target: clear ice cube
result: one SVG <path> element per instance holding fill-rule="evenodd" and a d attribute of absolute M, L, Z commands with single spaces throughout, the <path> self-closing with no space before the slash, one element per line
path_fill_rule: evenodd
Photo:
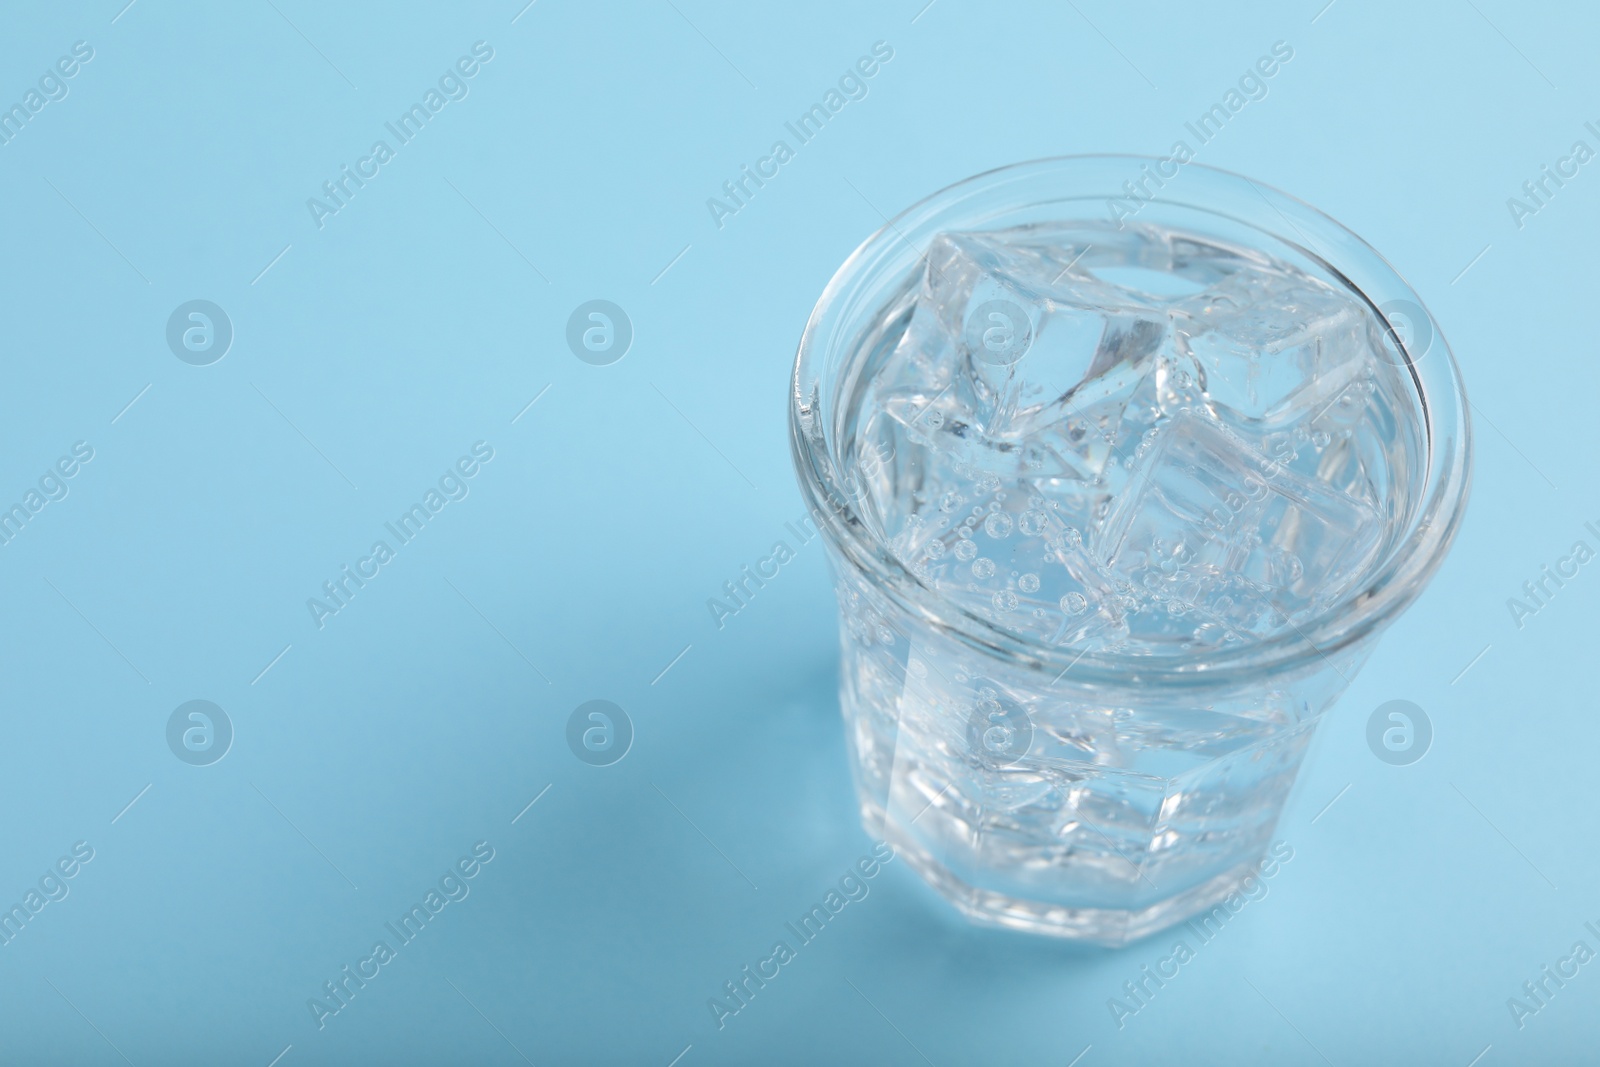
<path fill-rule="evenodd" d="M 1047 433 L 1066 438 L 1074 427 L 1085 432 L 1056 443 L 1055 457 L 1081 477 L 1093 477 L 1106 460 L 1101 437 L 1151 366 L 1169 331 L 1169 315 L 1132 291 L 1097 279 L 1073 262 L 1091 247 L 1087 240 L 1060 245 L 1030 245 L 983 233 L 936 237 L 929 251 L 921 304 L 932 313 L 915 317 L 903 344 L 919 351 L 941 353 L 958 402 L 965 405 L 969 424 L 991 444 L 1021 443 Z"/>
<path fill-rule="evenodd" d="M 1341 293 L 1307 276 L 1295 277 L 1270 268 L 1244 267 L 1180 305 L 1175 328 L 1182 348 L 1192 355 L 1205 376 L 1205 390 L 1210 400 L 1238 418 L 1280 426 L 1312 412 L 1334 400 L 1367 369 L 1377 338 L 1371 332 L 1375 322 L 1367 308 L 1351 295 Z"/>
<path fill-rule="evenodd" d="M 1335 598 L 1376 547 L 1382 527 L 1381 516 L 1363 502 L 1303 476 L 1254 450 L 1245 440 L 1209 416 L 1186 410 L 1164 424 L 1136 461 L 1137 471 L 1096 535 L 1095 553 L 1108 569 L 1173 618 L 1193 612 L 1235 634 L 1265 632 L 1291 624 L 1313 604 Z"/>

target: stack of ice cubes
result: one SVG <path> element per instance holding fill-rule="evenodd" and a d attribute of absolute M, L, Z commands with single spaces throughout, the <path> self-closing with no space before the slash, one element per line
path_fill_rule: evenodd
<path fill-rule="evenodd" d="M 1383 324 L 1360 297 L 1281 259 L 1158 227 L 1077 223 L 939 235 L 929 246 L 903 336 L 869 370 L 855 433 L 870 514 L 884 540 L 918 579 L 967 611 L 1027 637 L 1053 644 L 1157 655 L 1264 638 L 1298 626 L 1357 588 L 1380 553 L 1390 480 L 1388 441 L 1403 384 L 1380 357 Z"/>

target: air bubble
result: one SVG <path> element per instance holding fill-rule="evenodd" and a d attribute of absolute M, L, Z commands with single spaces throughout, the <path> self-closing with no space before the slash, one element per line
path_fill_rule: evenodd
<path fill-rule="evenodd" d="M 995 725 L 986 730 L 983 736 L 983 741 L 986 748 L 995 753 L 1005 754 L 1012 741 L 1013 732 L 1009 727 L 1001 725 Z"/>
<path fill-rule="evenodd" d="M 1018 581 L 1018 588 L 1025 593 L 1034 593 L 1039 590 L 1041 583 L 1039 575 L 1032 573 L 1026 573 L 1021 576 Z"/>
<path fill-rule="evenodd" d="M 1018 596 L 1010 590 L 1002 590 L 994 594 L 993 601 L 996 612 L 1007 613 L 1015 609 L 1018 604 Z"/>
<path fill-rule="evenodd" d="M 985 579 L 992 577 L 996 571 L 996 566 L 993 560 L 986 557 L 980 557 L 972 563 L 972 573 L 976 578 Z"/>
<path fill-rule="evenodd" d="M 972 540 L 964 538 L 957 541 L 954 548 L 954 554 L 959 560 L 969 561 L 975 558 L 977 553 L 977 546 Z"/>
<path fill-rule="evenodd" d="M 1087 599 L 1081 593 L 1071 592 L 1062 596 L 1060 600 L 1060 606 L 1067 615 L 1078 615 L 1087 609 Z"/>
<path fill-rule="evenodd" d="M 991 537 L 997 539 L 1003 539 L 1011 533 L 1013 521 L 1008 512 L 995 512 L 988 517 L 984 523 L 985 532 Z"/>

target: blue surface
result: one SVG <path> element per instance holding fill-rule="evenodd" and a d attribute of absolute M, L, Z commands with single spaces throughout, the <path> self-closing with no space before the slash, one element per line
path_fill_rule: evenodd
<path fill-rule="evenodd" d="M 1600 222 L 1600 174 L 1588 163 L 1519 227 L 1506 201 L 1600 125 L 1593 8 L 1506 2 L 1167 5 L 804 4 L 783 11 L 700 0 L 413 6 L 100 1 L 10 9 L 0 36 L 0 106 L 24 97 L 80 40 L 93 50 L 0 148 L 4 227 L 0 503 L 19 502 L 78 441 L 91 451 L 0 551 L 3 593 L 0 902 L 47 898 L 0 951 L 0 1046 L 14 1063 L 276 1063 L 915 1064 L 1592 1062 L 1600 963 L 1590 963 L 1519 1020 L 1507 1001 L 1600 928 L 1600 856 L 1592 846 L 1597 742 L 1591 665 L 1600 564 L 1589 563 L 1519 628 L 1506 602 L 1596 527 L 1592 236 Z M 720 630 L 704 604 L 801 514 L 786 446 L 785 383 L 804 318 L 835 267 L 887 216 L 954 180 L 1011 161 L 1072 152 L 1165 152 L 1278 40 L 1295 54 L 1196 157 L 1301 195 L 1373 242 L 1428 301 L 1465 369 L 1478 437 L 1475 497 L 1453 555 L 1324 724 L 1278 835 L 1293 851 L 1266 889 L 1120 1026 L 1107 1002 L 1172 951 L 1173 933 L 1112 953 L 970 927 L 895 862 L 720 1029 L 707 1006 L 873 848 L 855 821 L 835 697 L 836 621 L 820 543 L 813 541 Z M 1366 746 L 1368 713 L 1393 698 L 1415 701 L 1433 721 L 1432 751 L 1409 767 L 1381 763 Z M 624 359 L 597 367 L 567 348 L 568 316 L 594 298 L 622 306 L 635 333 Z M 580 762 L 566 740 L 572 710 L 600 698 L 626 710 L 632 749 L 609 767 Z M 168 748 L 168 718 L 191 699 L 220 705 L 235 733 L 225 759 L 196 767 Z M 167 346 L 168 316 L 197 298 L 224 308 L 234 337 L 220 361 L 193 366 Z M 894 53 L 808 144 L 784 131 L 881 40 Z M 481 442 L 492 451 L 408 544 L 385 532 Z M 795 152 L 737 212 L 717 219 L 706 203 L 784 138 Z M 482 40 L 493 57 L 442 83 L 439 111 L 404 145 L 386 130 Z M 393 153 L 332 215 L 306 205 L 383 138 Z M 319 627 L 307 604 L 346 564 L 377 573 Z M 446 876 L 437 911 L 410 944 L 388 930 Z M 347 964 L 373 975 L 335 1014 L 323 988 Z"/>

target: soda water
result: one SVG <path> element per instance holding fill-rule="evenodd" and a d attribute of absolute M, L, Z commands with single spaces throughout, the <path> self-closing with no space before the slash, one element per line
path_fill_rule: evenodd
<path fill-rule="evenodd" d="M 1171 666 L 1274 641 L 1357 594 L 1395 544 L 1416 468 L 1415 394 L 1382 319 L 1354 289 L 1270 253 L 1158 226 L 1077 222 L 937 235 L 917 270 L 884 304 L 853 357 L 842 426 L 854 513 L 876 541 L 952 616 L 1068 661 L 1054 679 L 941 627 L 914 631 L 859 574 L 838 575 L 845 626 L 844 695 L 864 812 L 937 887 L 971 915 L 993 922 L 1118 943 L 1167 924 L 1222 895 L 1264 848 L 1315 721 L 1359 665 L 1348 653 L 1316 676 L 1196 694 L 1180 686 L 1140 686 L 1140 665 Z M 1086 656 L 1125 665 L 1130 685 L 1112 692 L 1078 684 L 1071 665 Z"/>

